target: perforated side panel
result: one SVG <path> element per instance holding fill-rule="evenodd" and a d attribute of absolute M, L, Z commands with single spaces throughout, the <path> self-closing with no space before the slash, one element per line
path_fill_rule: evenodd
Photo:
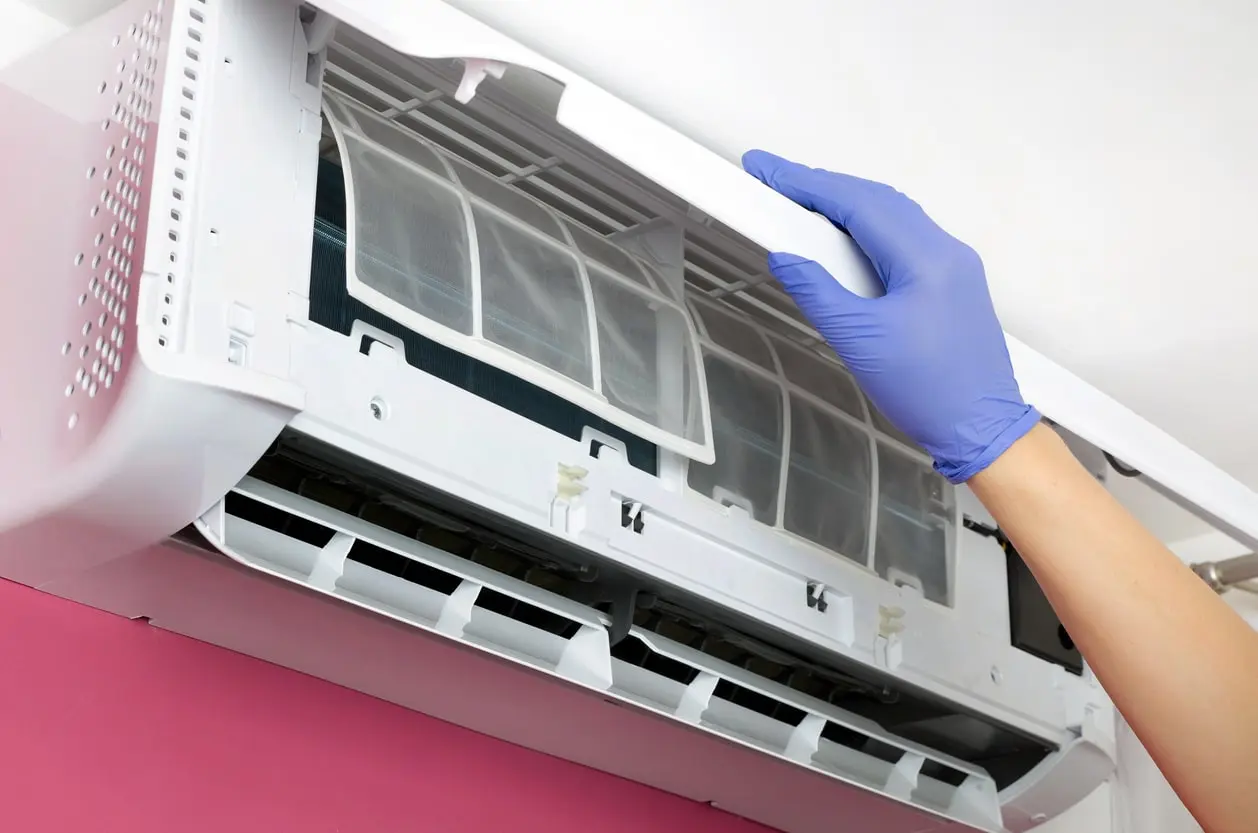
<path fill-rule="evenodd" d="M 78 361 L 65 392 L 68 402 L 67 430 L 76 430 L 80 412 L 95 413 L 89 400 L 98 398 L 123 377 L 127 322 L 134 317 L 131 298 L 139 271 L 137 256 L 143 257 L 140 216 L 147 216 L 146 164 L 151 153 L 151 125 L 162 44 L 161 30 L 162 14 L 160 4 L 111 40 L 111 48 L 119 59 L 97 88 L 108 111 L 101 122 L 103 148 L 96 164 L 89 164 L 85 174 L 89 189 L 99 188 L 99 194 L 87 213 L 92 222 L 84 248 L 73 259 L 85 286 L 77 301 L 84 314 L 82 324 L 61 347 L 64 355 L 74 354 Z M 101 410 L 106 409 L 115 395 L 108 394 Z"/>
<path fill-rule="evenodd" d="M 160 241 L 161 251 L 149 266 L 163 276 L 153 321 L 147 322 L 155 328 L 159 348 L 171 348 L 181 323 L 180 278 L 189 255 L 187 239 L 190 231 L 186 218 L 190 199 L 190 170 L 194 160 L 193 133 L 200 116 L 198 105 L 202 91 L 206 57 L 205 46 L 212 0 L 178 0 L 172 6 L 171 77 L 178 88 L 178 95 L 170 97 L 178 104 L 169 115 L 170 143 L 173 147 L 174 159 L 161 159 L 171 173 L 169 193 L 161 196 L 168 201 L 169 213 L 153 218 L 154 232 L 153 240 Z"/>
<path fill-rule="evenodd" d="M 157 120 L 165 65 L 170 0 L 148 0 L 127 3 L 6 70 L 0 81 L 0 181 L 5 182 L 0 233 L 6 254 L 0 341 L 6 359 L 0 372 L 5 398 L 14 397 L 0 414 L 0 469 L 7 478 L 32 466 L 56 465 L 77 457 L 103 430 L 125 384 L 133 358 L 136 309 L 145 245 Z"/>

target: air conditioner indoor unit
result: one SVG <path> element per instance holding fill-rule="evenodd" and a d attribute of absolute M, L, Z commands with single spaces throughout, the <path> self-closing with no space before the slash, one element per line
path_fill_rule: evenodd
<path fill-rule="evenodd" d="M 6 215 L 0 475 L 0 576 L 339 682 L 462 725 L 714 805 L 787 831 L 874 830 L 1025 830 L 1064 810 L 1107 778 L 1113 763 L 1113 709 L 1030 576 L 966 488 L 952 488 L 870 404 L 763 268 L 768 248 L 812 256 L 858 292 L 875 291 L 862 259 L 833 227 L 627 104 L 439 0 L 130 0 L 6 70 L 2 91 Z M 1010 349 L 1024 390 L 1101 478 L 1108 453 L 1231 536 L 1258 542 L 1256 496 L 1144 421 L 1011 338 Z"/>

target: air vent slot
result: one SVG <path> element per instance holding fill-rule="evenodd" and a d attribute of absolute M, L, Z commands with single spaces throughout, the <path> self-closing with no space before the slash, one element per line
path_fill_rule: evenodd
<path fill-rule="evenodd" d="M 453 593 L 462 581 L 459 577 L 365 541 L 355 541 L 346 561 L 363 565 L 411 583 L 430 589 L 447 596 Z"/>
<path fill-rule="evenodd" d="M 580 629 L 580 624 L 564 617 L 490 589 L 481 588 L 475 606 L 557 636 L 563 639 L 570 639 Z"/>
<path fill-rule="evenodd" d="M 653 651 L 642 641 L 636 638 L 622 640 L 610 649 L 613 658 L 630 666 L 638 668 L 685 686 L 689 685 L 699 673 L 697 669 Z"/>
<path fill-rule="evenodd" d="M 335 533 L 330 528 L 241 494 L 234 492 L 226 497 L 226 510 L 229 515 L 280 533 L 288 537 L 309 545 L 320 548 L 328 544 Z"/>

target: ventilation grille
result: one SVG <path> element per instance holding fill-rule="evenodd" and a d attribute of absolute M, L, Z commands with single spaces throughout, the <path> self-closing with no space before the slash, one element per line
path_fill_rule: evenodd
<path fill-rule="evenodd" d="M 94 83 L 99 119 L 99 153 L 88 161 L 84 174 L 90 198 L 85 204 L 88 221 L 84 228 L 88 236 L 72 261 L 83 287 L 76 299 L 80 314 L 77 327 L 60 346 L 61 355 L 69 361 L 68 377 L 63 381 L 67 410 L 64 426 L 73 432 L 87 415 L 107 413 L 113 389 L 124 371 L 128 322 L 134 317 L 136 281 L 144 254 L 142 234 L 148 209 L 147 188 L 156 129 L 153 121 L 164 63 L 165 0 L 160 0 L 122 28 L 109 34 L 107 69 Z"/>
<path fill-rule="evenodd" d="M 182 266 L 187 256 L 187 238 L 191 232 L 185 218 L 190 202 L 190 182 L 194 168 L 194 135 L 199 122 L 199 103 L 202 92 L 202 78 L 207 60 L 210 33 L 209 16 L 215 11 L 210 0 L 187 0 L 174 9 L 177 36 L 173 41 L 170 60 L 176 64 L 171 76 L 178 89 L 178 95 L 172 97 L 176 114 L 169 122 L 174 158 L 167 160 L 173 177 L 169 186 L 168 214 L 158 219 L 164 232 L 162 261 L 153 268 L 162 270 L 164 285 L 160 287 L 161 299 L 156 308 L 154 325 L 158 347 L 168 350 L 174 346 L 180 325 L 181 306 L 180 302 Z"/>
<path fill-rule="evenodd" d="M 766 252 L 718 223 L 691 211 L 688 205 L 574 135 L 555 127 L 552 116 L 527 117 L 533 109 L 487 81 L 469 105 L 458 104 L 453 98 L 462 74 L 462 62 L 417 60 L 387 50 L 353 32 L 345 32 L 331 45 L 324 83 L 486 173 L 544 203 L 571 220 L 601 235 L 628 230 L 662 218 L 685 230 L 685 270 L 688 292 L 720 299 L 770 324 L 774 330 L 797 342 L 818 347 L 822 341 L 784 292 L 777 288 L 765 268 Z"/>
<path fill-rule="evenodd" d="M 598 609 L 493 568 L 496 560 L 509 570 L 512 558 L 489 551 L 473 558 L 464 531 L 411 514 L 406 506 L 378 505 L 355 516 L 272 484 L 248 477 L 197 525 L 199 530 L 221 550 L 246 564 L 430 632 L 446 636 L 779 757 L 822 774 L 878 791 L 926 810 L 986 829 L 1000 829 L 1000 812 L 994 780 L 979 768 L 890 735 L 875 723 L 635 625 L 612 647 L 612 617 Z"/>

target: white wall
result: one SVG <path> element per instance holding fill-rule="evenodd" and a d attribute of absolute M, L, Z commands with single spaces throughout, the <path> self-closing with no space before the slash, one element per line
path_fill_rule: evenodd
<path fill-rule="evenodd" d="M 62 33 L 66 28 L 65 24 L 31 6 L 17 0 L 0 0 L 0 66 L 7 65 L 17 58 Z"/>

